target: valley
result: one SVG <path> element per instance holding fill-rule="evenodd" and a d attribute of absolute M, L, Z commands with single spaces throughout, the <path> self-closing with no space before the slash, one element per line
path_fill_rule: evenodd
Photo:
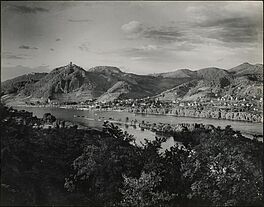
<path fill-rule="evenodd" d="M 110 66 L 99 66 L 91 68 L 87 71 L 76 65 L 71 63 L 68 65 L 57 68 L 48 73 L 37 73 L 25 75 L 6 81 L 1 84 L 2 88 L 2 101 L 9 105 L 20 105 L 77 108 L 82 108 L 86 110 L 119 110 L 134 113 L 172 115 L 182 117 L 191 117 L 206 118 L 253 122 L 263 122 L 263 65 L 258 64 L 254 65 L 248 63 L 244 63 L 228 70 L 212 67 L 193 71 L 186 69 L 182 69 L 171 72 L 146 75 L 139 75 L 122 72 L 119 68 Z"/>

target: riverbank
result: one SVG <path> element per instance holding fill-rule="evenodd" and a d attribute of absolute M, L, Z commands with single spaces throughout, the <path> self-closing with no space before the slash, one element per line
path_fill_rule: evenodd
<path fill-rule="evenodd" d="M 34 105 L 21 104 L 17 105 L 9 105 L 13 107 L 19 106 L 17 107 L 23 107 L 46 108 L 54 108 L 69 109 L 73 109 L 83 111 L 106 111 L 123 112 L 127 112 L 135 114 L 151 115 L 172 116 L 178 117 L 201 118 L 217 120 L 224 120 L 253 123 L 263 123 L 263 116 L 262 116 L 258 114 L 253 114 L 246 112 L 235 112 L 215 111 L 205 110 L 201 111 L 197 111 L 193 109 L 174 109 L 167 111 L 167 113 L 163 110 L 160 112 L 155 112 L 150 110 L 140 111 L 135 109 L 129 108 L 98 108 L 84 107 L 80 105 L 46 105 L 48 104 L 42 105 Z"/>
<path fill-rule="evenodd" d="M 28 107 L 15 107 L 19 109 L 24 109 L 32 112 L 39 117 L 41 117 L 46 113 L 51 113 L 59 119 L 67 120 L 87 126 L 94 128 L 102 128 L 103 122 L 106 120 L 113 122 L 117 125 L 119 124 L 125 125 L 126 121 L 128 125 L 131 125 L 131 121 L 141 123 L 143 122 L 152 124 L 156 123 L 157 124 L 161 123 L 173 125 L 176 124 L 187 123 L 210 124 L 215 126 L 215 127 L 219 126 L 224 129 L 227 125 L 231 125 L 234 130 L 239 131 L 247 137 L 252 139 L 255 135 L 259 135 L 263 136 L 263 124 L 257 123 L 238 121 L 221 120 L 213 119 L 197 118 L 183 117 L 179 117 L 168 115 L 156 114 L 158 115 L 142 114 L 135 114 L 127 112 L 116 110 L 112 111 L 108 110 L 81 110 L 69 108 L 51 107 L 32 107 L 26 106 Z"/>

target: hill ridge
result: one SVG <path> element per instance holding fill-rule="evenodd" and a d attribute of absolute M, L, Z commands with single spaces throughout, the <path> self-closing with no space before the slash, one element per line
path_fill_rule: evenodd
<path fill-rule="evenodd" d="M 61 103 L 68 102 L 81 102 L 90 99 L 95 99 L 107 101 L 113 100 L 119 98 L 133 98 L 156 97 L 166 97 L 172 100 L 176 97 L 179 99 L 188 99 L 192 97 L 207 97 L 212 93 L 221 95 L 232 94 L 236 92 L 242 96 L 248 95 L 253 96 L 258 95 L 256 87 L 263 84 L 263 65 L 259 64 L 252 65 L 248 63 L 244 63 L 228 70 L 215 67 L 204 68 L 197 70 L 182 69 L 174 71 L 149 75 L 139 75 L 131 73 L 126 73 L 122 71 L 117 67 L 111 66 L 97 66 L 86 70 L 77 65 L 70 63 L 70 64 L 53 69 L 50 73 L 39 75 L 39 73 L 28 75 L 33 77 L 33 81 L 25 81 L 27 74 L 20 78 L 15 78 L 1 83 L 2 87 L 2 94 L 9 94 L 18 99 L 29 97 L 28 101 L 36 100 L 41 102 L 49 100 Z M 172 94 L 172 92 L 179 95 L 165 95 Z M 14 89 L 14 86 L 21 86 Z"/>

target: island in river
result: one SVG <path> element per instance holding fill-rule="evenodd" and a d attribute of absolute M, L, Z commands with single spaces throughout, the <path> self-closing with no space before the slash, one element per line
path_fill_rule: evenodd
<path fill-rule="evenodd" d="M 145 139 L 142 137 L 153 139 L 155 136 L 155 134 L 142 131 L 140 129 L 132 127 L 125 127 L 125 122 L 131 123 L 131 121 L 139 123 L 146 123 L 157 124 L 161 123 L 173 125 L 178 124 L 184 123 L 189 124 L 196 124 L 212 125 L 216 127 L 221 126 L 219 127 L 224 128 L 229 124 L 234 130 L 239 131 L 245 136 L 252 139 L 254 135 L 257 135 L 263 137 L 263 127 L 262 123 L 256 123 L 240 121 L 221 120 L 215 119 L 198 118 L 186 117 L 182 117 L 163 115 L 159 115 L 137 114 L 121 111 L 111 111 L 89 110 L 68 109 L 55 107 L 41 107 L 19 106 L 14 106 L 12 107 L 20 110 L 24 109 L 28 111 L 33 113 L 36 117 L 42 117 L 46 113 L 50 113 L 58 119 L 64 120 L 68 120 L 72 122 L 77 123 L 93 128 L 101 128 L 105 120 L 112 122 L 121 123 L 121 127 L 130 133 L 136 136 L 136 138 L 141 141 Z"/>

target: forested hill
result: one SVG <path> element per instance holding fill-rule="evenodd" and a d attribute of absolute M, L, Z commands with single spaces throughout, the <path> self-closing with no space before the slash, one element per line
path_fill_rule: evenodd
<path fill-rule="evenodd" d="M 74 127 L 59 126 L 45 129 L 38 126 L 46 122 L 51 123 L 56 121 L 56 118 L 49 115 L 40 119 L 33 117 L 31 113 L 23 111 L 19 111 L 0 105 L 1 151 L 1 206 L 70 206 L 74 205 L 81 206 L 142 206 L 146 207 L 155 206 L 171 207 L 180 206 L 261 206 L 263 197 L 263 143 L 245 138 L 238 132 L 228 126 L 224 129 L 200 126 L 190 129 L 178 130 L 173 133 L 174 140 L 183 142 L 184 147 L 179 147 L 177 144 L 164 152 L 160 152 L 161 145 L 166 139 L 157 138 L 153 141 L 146 141 L 142 147 L 135 145 L 132 136 L 123 132 L 115 126 L 106 122 L 102 131 L 90 129 L 78 129 Z"/>
<path fill-rule="evenodd" d="M 116 99 L 122 99 L 151 97 L 155 96 L 165 100 L 174 100 L 178 99 L 187 100 L 197 100 L 198 98 L 231 95 L 235 95 L 239 97 L 254 97 L 261 98 L 263 91 L 263 65 L 259 64 L 253 65 L 245 63 L 234 68 L 227 70 L 211 67 L 193 71 L 186 69 L 177 70 L 172 72 L 148 75 L 138 75 L 121 71 L 119 68 L 110 66 L 99 66 L 92 68 L 87 71 L 75 64 L 71 64 L 54 69 L 48 74 L 42 73 L 38 73 L 21 76 L 2 83 L 2 97 L 5 102 L 14 102 L 18 101 L 27 102 L 44 102 L 51 100 L 58 103 L 71 102 L 81 102 L 91 99 L 95 99 L 100 102 L 105 102 L 112 101 Z"/>

